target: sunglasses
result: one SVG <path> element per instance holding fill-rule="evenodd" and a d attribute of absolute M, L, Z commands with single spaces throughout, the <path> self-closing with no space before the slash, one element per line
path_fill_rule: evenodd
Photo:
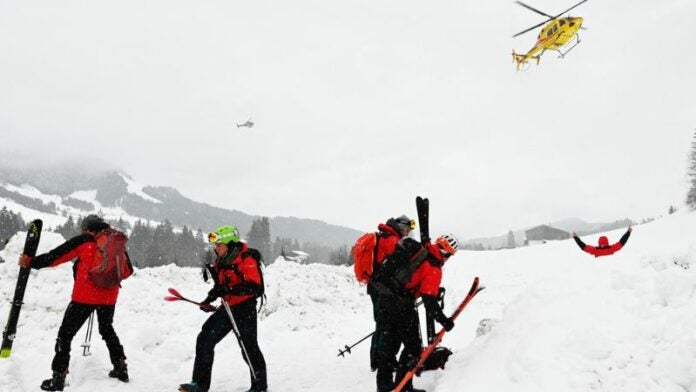
<path fill-rule="evenodd" d="M 401 226 L 406 227 L 410 228 L 410 230 L 414 230 L 416 227 L 416 221 L 412 219 L 412 220 L 405 222 L 407 221 L 403 221 L 399 220 L 397 221 L 399 225 L 403 225 Z"/>
<path fill-rule="evenodd" d="M 208 234 L 208 240 L 211 244 L 215 244 L 221 241 L 222 237 L 216 233 L 214 232 L 212 232 Z"/>

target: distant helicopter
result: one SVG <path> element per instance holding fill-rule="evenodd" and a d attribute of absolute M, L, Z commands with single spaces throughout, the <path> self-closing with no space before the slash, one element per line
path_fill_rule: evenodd
<path fill-rule="evenodd" d="M 251 128 L 254 126 L 254 122 L 251 121 L 251 118 L 249 118 L 245 123 L 241 124 L 236 124 L 237 128 L 244 127 Z"/>
<path fill-rule="evenodd" d="M 519 1 L 515 1 L 519 5 L 548 18 L 550 18 L 514 35 L 513 38 L 535 29 L 540 26 L 546 24 L 539 33 L 536 44 L 525 54 L 517 54 L 513 48 L 512 55 L 518 71 L 519 71 L 521 66 L 526 64 L 532 59 L 536 60 L 538 66 L 540 58 L 547 49 L 555 50 L 560 54 L 559 58 L 563 58 L 567 53 L 580 43 L 580 39 L 577 31 L 582 28 L 583 18 L 569 16 L 562 18 L 558 18 L 588 0 L 583 0 L 573 6 L 555 16 L 549 15 L 530 6 Z M 575 37 L 577 42 L 563 53 L 560 49 L 568 44 Z"/>

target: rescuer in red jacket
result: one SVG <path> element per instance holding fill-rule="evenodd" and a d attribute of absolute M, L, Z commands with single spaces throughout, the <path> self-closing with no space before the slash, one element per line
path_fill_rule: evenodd
<path fill-rule="evenodd" d="M 107 346 L 114 369 L 109 372 L 109 376 L 124 382 L 129 381 L 124 350 L 113 327 L 115 307 L 120 287 L 103 288 L 96 285 L 89 276 L 89 269 L 93 266 L 96 249 L 95 235 L 111 226 L 97 215 L 88 215 L 81 223 L 82 234 L 72 238 L 51 251 L 31 258 L 25 255 L 20 256 L 19 265 L 28 266 L 34 269 L 57 266 L 68 261 L 76 260 L 73 266 L 74 276 L 74 284 L 70 303 L 66 309 L 63 321 L 59 329 L 55 347 L 55 355 L 52 362 L 52 378 L 43 381 L 41 389 L 47 391 L 63 391 L 65 379 L 68 372 L 72 339 L 94 310 L 97 315 L 99 332 Z M 129 268 L 133 271 L 129 260 L 127 260 Z"/>
<path fill-rule="evenodd" d="M 257 318 L 256 299 L 263 294 L 263 280 L 260 268 L 260 254 L 239 239 L 238 230 L 233 226 L 223 226 L 208 234 L 209 242 L 214 245 L 217 257 L 214 264 L 215 285 L 209 292 L 203 303 L 209 304 L 220 297 L 227 305 L 219 306 L 203 325 L 196 341 L 196 352 L 191 383 L 180 384 L 179 391 L 186 392 L 207 392 L 210 387 L 216 345 L 233 330 L 233 320 L 237 330 L 242 356 L 249 367 L 252 387 L 246 392 L 267 392 L 267 379 L 266 362 L 257 342 Z M 209 311 L 208 307 L 201 306 L 201 310 Z M 227 313 L 228 306 L 231 312 Z"/>
<path fill-rule="evenodd" d="M 378 273 L 384 260 L 394 252 L 399 242 L 402 238 L 407 237 L 412 230 L 415 229 L 416 222 L 405 215 L 402 215 L 396 218 L 389 218 L 386 223 L 382 223 L 378 224 L 377 240 L 375 252 L 375 257 L 373 265 L 373 272 Z M 367 286 L 367 292 L 371 299 L 373 307 L 373 317 L 375 321 L 375 331 L 378 331 L 381 327 L 377 315 L 377 299 L 378 293 L 374 288 L 370 282 Z M 371 368 L 374 372 L 377 368 L 375 357 L 376 338 L 379 334 L 375 332 L 371 338 L 370 358 Z"/>
<path fill-rule="evenodd" d="M 442 266 L 458 250 L 458 242 L 453 235 L 442 235 L 435 240 L 435 244 L 427 243 L 422 245 L 411 238 L 402 239 L 393 254 L 388 257 L 381 272 L 373 276 L 375 288 L 379 293 L 377 318 L 381 328 L 377 331 L 375 355 L 377 366 L 377 392 L 392 391 L 394 387 L 416 363 L 422 350 L 418 314 L 415 307 L 415 300 L 421 296 L 427 312 L 448 331 L 455 327 L 452 319 L 444 315 L 437 301 L 442 275 Z M 413 387 L 410 381 L 404 391 L 425 392 Z M 398 362 L 395 357 L 403 343 L 403 347 Z"/>
<path fill-rule="evenodd" d="M 579 247 L 584 251 L 596 257 L 606 256 L 611 255 L 623 248 L 625 245 L 633 229 L 629 226 L 625 234 L 620 238 L 619 242 L 609 245 L 608 237 L 604 236 L 599 237 L 598 243 L 598 247 L 587 245 L 579 238 L 575 232 L 572 232 L 573 238 Z"/>

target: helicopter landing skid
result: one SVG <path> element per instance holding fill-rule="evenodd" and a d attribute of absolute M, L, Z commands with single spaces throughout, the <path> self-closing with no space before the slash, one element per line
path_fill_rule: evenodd
<path fill-rule="evenodd" d="M 559 52 L 559 54 L 558 58 L 561 59 L 565 58 L 565 54 L 566 55 L 574 48 L 579 45 L 581 41 L 580 40 L 579 35 L 576 34 L 576 43 L 567 50 L 564 52 L 559 51 L 561 50 L 555 50 Z"/>

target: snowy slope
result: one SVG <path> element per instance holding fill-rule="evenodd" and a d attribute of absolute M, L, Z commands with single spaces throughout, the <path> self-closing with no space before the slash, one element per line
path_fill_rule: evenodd
<path fill-rule="evenodd" d="M 90 203 L 95 209 L 88 211 L 82 210 L 65 203 L 65 198 L 58 195 L 44 193 L 32 186 L 26 184 L 19 186 L 0 182 L 0 187 L 12 192 L 35 199 L 47 204 L 54 203 L 59 213 L 55 214 L 37 211 L 31 208 L 22 205 L 8 198 L 0 197 L 0 207 L 5 206 L 12 211 L 20 213 L 26 219 L 43 219 L 45 227 L 54 227 L 65 223 L 69 214 L 76 220 L 80 217 L 92 213 L 98 213 L 106 219 L 115 220 L 122 219 L 133 225 L 136 221 L 144 219 L 127 214 L 121 207 L 106 206 L 97 201 L 97 190 L 80 190 L 74 192 L 66 197 Z M 128 192 L 145 200 L 157 203 L 162 202 L 143 192 L 143 185 L 139 184 L 126 175 L 118 174 L 127 184 Z M 150 221 L 152 223 L 157 224 L 160 222 Z"/>
<path fill-rule="evenodd" d="M 447 288 L 447 314 L 465 294 L 473 277 L 478 275 L 487 288 L 469 305 L 443 343 L 455 352 L 445 371 L 430 372 L 416 379 L 416 385 L 435 392 L 484 391 L 488 392 L 533 391 L 696 391 L 696 318 L 694 262 L 696 258 L 696 214 L 679 213 L 636 228 L 625 249 L 613 256 L 596 259 L 580 251 L 571 239 L 541 246 L 494 252 L 462 252 L 446 264 L 444 284 Z M 353 280 L 350 268 L 319 265 L 301 265 L 279 261 L 265 270 L 269 302 L 260 319 L 260 344 L 268 362 L 270 391 L 374 391 L 374 374 L 369 371 L 367 341 L 345 359 L 336 357 L 337 349 L 369 333 L 372 327 L 369 299 Z M 175 391 L 178 384 L 189 380 L 193 361 L 195 338 L 206 315 L 190 304 L 163 302 L 167 287 L 174 287 L 192 298 L 202 298 L 208 288 L 197 269 L 165 267 L 141 270 L 124 284 L 116 314 L 116 327 L 128 354 L 132 382 L 126 385 L 105 376 L 110 367 L 105 347 L 95 335 L 92 356 L 82 357 L 79 345 L 85 336 L 82 330 L 74 340 L 69 391 Z M 55 337 L 71 288 L 70 266 L 32 273 L 12 358 L 0 361 L 0 390 L 31 391 L 48 375 Z M 218 347 L 211 391 L 244 391 L 248 384 L 248 373 L 232 336 L 228 336 Z M 0 323 L 5 324 L 18 267 L 10 262 L 0 265 Z M 22 238 L 15 236 L 0 256 L 10 261 L 21 248 Z M 63 240 L 58 236 L 47 232 L 39 250 L 46 250 Z M 494 319 L 490 332 L 476 338 L 476 328 L 482 319 Z M 616 242 L 623 231 L 607 233 Z M 595 243 L 598 236 L 587 236 L 584 242 Z"/>

